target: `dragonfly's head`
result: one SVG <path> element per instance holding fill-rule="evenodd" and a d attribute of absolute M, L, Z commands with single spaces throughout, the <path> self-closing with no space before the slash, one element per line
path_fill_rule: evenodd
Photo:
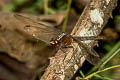
<path fill-rule="evenodd" d="M 54 39 L 53 37 L 50 42 L 51 45 L 54 46 L 59 44 L 59 41 Z"/>
<path fill-rule="evenodd" d="M 50 44 L 53 46 L 59 46 L 59 44 L 64 36 L 65 36 L 65 33 L 64 33 L 60 34 L 60 35 L 56 37 L 51 39 Z"/>

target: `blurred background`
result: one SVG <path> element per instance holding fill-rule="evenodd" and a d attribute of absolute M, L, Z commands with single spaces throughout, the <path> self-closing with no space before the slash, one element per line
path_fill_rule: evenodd
<path fill-rule="evenodd" d="M 3 12 L 13 12 L 29 14 L 34 15 L 40 16 L 41 15 L 56 14 L 60 12 L 65 12 L 67 9 L 67 5 L 69 1 L 70 0 L 0 0 L 0 11 Z M 102 37 L 104 37 L 104 39 L 100 41 L 99 42 L 99 47 L 95 47 L 95 49 L 99 54 L 101 58 L 107 54 L 113 54 L 117 52 L 117 54 L 111 59 L 110 60 L 104 67 L 106 68 L 115 65 L 120 65 L 120 0 L 118 0 L 118 4 L 117 8 L 113 11 L 112 17 L 109 19 L 107 24 L 104 28 L 101 34 Z M 68 28 L 68 31 L 72 31 L 71 30 L 75 24 L 82 12 L 84 8 L 89 2 L 91 0 L 73 0 L 71 5 L 71 9 L 69 15 L 68 22 L 67 26 L 72 25 L 72 26 Z M 120 80 L 120 66 L 119 68 L 115 68 L 101 73 L 92 78 L 91 80 Z M 84 74 L 88 72 L 93 66 L 86 61 L 81 69 Z M 79 70 L 78 73 L 77 72 L 76 76 L 81 76 Z M 73 24 L 69 24 L 72 22 L 73 22 Z M 88 64 L 89 66 L 89 67 L 87 66 Z M 39 80 L 39 75 L 38 78 Z"/>

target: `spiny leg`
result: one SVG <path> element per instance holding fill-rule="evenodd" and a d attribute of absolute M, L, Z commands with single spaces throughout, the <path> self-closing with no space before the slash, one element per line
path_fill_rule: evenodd
<path fill-rule="evenodd" d="M 62 49 L 65 48 L 72 48 L 74 53 L 74 47 L 72 46 L 63 46 L 60 48 L 62 52 L 63 51 L 65 53 L 66 53 L 64 59 L 65 61 L 65 59 L 67 55 L 68 54 Z"/>
<path fill-rule="evenodd" d="M 61 48 L 72 48 L 73 50 L 74 53 L 74 47 L 72 46 L 64 46 Z"/>

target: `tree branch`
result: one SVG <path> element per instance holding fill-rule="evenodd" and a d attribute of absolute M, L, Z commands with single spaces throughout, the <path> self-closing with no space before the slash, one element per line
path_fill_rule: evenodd
<path fill-rule="evenodd" d="M 92 0 L 86 7 L 77 23 L 72 32 L 71 35 L 78 36 L 98 36 L 101 32 L 103 28 L 107 22 L 110 17 L 111 17 L 112 11 L 117 5 L 117 0 Z M 51 57 L 50 60 L 50 64 L 46 70 L 46 71 L 43 76 L 42 76 L 40 80 L 70 80 L 79 68 L 80 67 L 81 67 L 85 60 L 86 56 L 82 56 L 81 54 L 85 53 L 80 49 L 82 48 L 79 48 L 77 43 L 72 43 L 74 44 L 71 44 L 74 48 L 75 49 L 73 53 L 73 49 L 68 48 L 66 53 L 65 53 L 60 50 L 57 53 L 55 57 Z M 89 46 L 88 47 L 92 48 L 94 45 L 93 46 L 94 41 L 88 40 L 90 41 L 86 41 L 82 42 L 84 43 Z"/>

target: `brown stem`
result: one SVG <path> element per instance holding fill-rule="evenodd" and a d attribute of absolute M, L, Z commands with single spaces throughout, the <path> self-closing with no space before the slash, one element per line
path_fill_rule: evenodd
<path fill-rule="evenodd" d="M 103 28 L 107 22 L 108 20 L 111 16 L 113 10 L 117 5 L 117 0 L 91 0 L 91 1 L 86 7 L 77 23 L 72 32 L 71 35 L 78 36 L 98 36 L 101 32 Z M 67 49 L 66 53 L 68 54 L 63 53 L 60 49 L 57 53 L 55 57 L 50 58 L 50 64 L 46 70 L 46 71 L 43 76 L 42 76 L 40 80 L 70 80 L 79 68 L 81 67 L 85 60 L 86 56 L 82 56 L 81 54 L 85 53 L 80 49 L 82 48 L 79 48 L 77 43 L 72 43 L 74 44 L 70 44 L 74 47 L 75 50 L 73 54 L 73 49 Z M 94 41 L 85 41 L 82 43 L 84 43 L 89 46 L 88 47 L 92 48 L 94 45 L 93 46 Z"/>

